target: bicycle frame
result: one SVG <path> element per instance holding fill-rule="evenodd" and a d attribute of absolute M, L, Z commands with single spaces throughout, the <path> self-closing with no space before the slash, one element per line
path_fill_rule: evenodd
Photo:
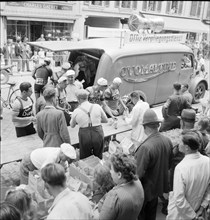
<path fill-rule="evenodd" d="M 12 94 L 10 93 L 16 91 L 14 90 L 14 86 L 11 86 L 10 84 L 9 89 L 6 100 L 1 96 L 2 106 L 5 108 L 9 108 L 10 110 L 9 99 L 10 95 Z"/>

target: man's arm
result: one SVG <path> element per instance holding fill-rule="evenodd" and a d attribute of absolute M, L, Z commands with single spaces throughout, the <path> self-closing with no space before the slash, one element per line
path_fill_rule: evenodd
<path fill-rule="evenodd" d="M 68 130 L 66 123 L 65 117 L 62 111 L 60 111 L 59 126 L 60 130 L 59 128 L 61 139 L 62 139 L 64 143 L 68 143 L 71 144 L 70 139 L 69 133 Z"/>
<path fill-rule="evenodd" d="M 39 113 L 37 116 L 37 132 L 39 137 L 43 140 L 44 136 L 44 132 L 41 126 L 41 123 L 39 117 Z"/>
<path fill-rule="evenodd" d="M 137 163 L 137 174 L 140 180 L 144 177 L 145 173 L 146 169 L 147 170 L 149 163 L 149 158 L 150 158 L 148 149 L 146 145 L 141 145 L 143 146 L 140 146 L 135 155 L 135 156 Z"/>
<path fill-rule="evenodd" d="M 185 194 L 186 193 L 185 184 L 183 181 L 185 179 L 183 179 L 181 171 L 179 167 L 177 166 L 176 166 L 174 174 L 174 186 L 173 190 L 174 194 L 174 201 L 175 199 L 176 206 L 179 212 L 182 213 L 183 217 L 184 215 L 186 219 L 193 219 L 196 217 L 196 213 L 195 212 L 189 203 L 186 199 Z"/>

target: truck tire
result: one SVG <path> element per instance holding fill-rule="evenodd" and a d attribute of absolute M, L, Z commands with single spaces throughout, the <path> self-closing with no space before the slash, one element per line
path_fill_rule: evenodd
<path fill-rule="evenodd" d="M 201 82 L 197 84 L 194 91 L 193 96 L 193 103 L 199 103 L 199 100 L 204 97 L 206 89 L 206 86 L 204 82 Z"/>

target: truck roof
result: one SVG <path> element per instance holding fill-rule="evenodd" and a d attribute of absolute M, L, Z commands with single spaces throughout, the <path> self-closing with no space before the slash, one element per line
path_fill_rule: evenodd
<path fill-rule="evenodd" d="M 35 46 L 56 52 L 62 51 L 79 50 L 102 50 L 108 54 L 109 56 L 113 58 L 119 55 L 119 53 L 123 53 L 128 55 L 132 55 L 139 54 L 139 50 L 143 54 L 157 53 L 172 52 L 187 52 L 192 53 L 192 49 L 187 46 L 179 43 L 141 43 L 129 44 L 123 45 L 120 49 L 120 38 L 100 38 L 96 39 L 89 39 L 75 42 L 73 41 L 46 41 L 32 42 L 28 42 L 31 46 Z"/>

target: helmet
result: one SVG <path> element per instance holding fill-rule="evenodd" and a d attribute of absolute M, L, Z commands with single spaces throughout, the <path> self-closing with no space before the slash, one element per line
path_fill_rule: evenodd
<path fill-rule="evenodd" d="M 49 65 L 51 63 L 51 59 L 47 57 L 45 57 L 44 62 L 45 62 Z"/>
<path fill-rule="evenodd" d="M 63 69 L 68 70 L 71 66 L 68 62 L 64 62 L 66 63 L 63 63 L 62 68 Z"/>

